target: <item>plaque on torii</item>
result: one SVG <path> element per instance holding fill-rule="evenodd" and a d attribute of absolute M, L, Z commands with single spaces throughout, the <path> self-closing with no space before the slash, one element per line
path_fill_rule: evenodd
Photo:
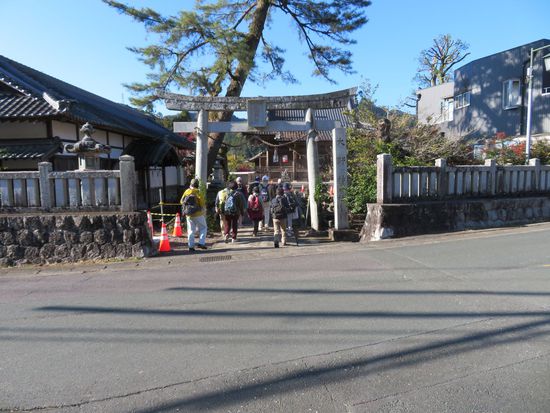
<path fill-rule="evenodd" d="M 319 230 L 319 221 L 317 211 L 317 203 L 314 197 L 316 184 L 319 179 L 319 164 L 316 137 L 318 131 L 332 131 L 333 151 L 335 229 L 348 229 L 347 207 L 344 202 L 345 191 L 347 186 L 346 131 L 338 121 L 315 119 L 314 113 L 315 109 L 351 108 L 357 92 L 357 87 L 331 93 L 299 96 L 255 97 L 226 97 L 188 96 L 161 91 L 157 94 L 165 101 L 167 109 L 182 111 L 198 111 L 197 122 L 174 122 L 173 127 L 175 133 L 188 133 L 192 132 L 196 133 L 195 170 L 200 182 L 206 182 L 207 174 L 208 133 L 224 133 L 228 132 L 239 133 L 270 132 L 305 132 L 307 136 L 306 146 L 307 150 L 308 178 L 311 225 L 314 230 Z M 306 110 L 305 121 L 267 121 L 268 110 L 282 110 L 285 109 Z M 247 111 L 247 121 L 231 122 L 208 122 L 208 111 Z"/>

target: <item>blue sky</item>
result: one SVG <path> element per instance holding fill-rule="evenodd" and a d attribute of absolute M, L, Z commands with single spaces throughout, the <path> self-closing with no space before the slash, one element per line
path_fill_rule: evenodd
<path fill-rule="evenodd" d="M 462 0 L 457 2 L 426 0 L 372 0 L 372 5 L 367 8 L 368 23 L 352 36 L 358 41 L 352 48 L 355 74 L 349 75 L 332 72 L 336 85 L 311 76 L 312 68 L 305 57 L 305 48 L 299 44 L 287 19 L 275 19 L 272 25 L 273 35 L 280 47 L 287 49 L 287 65 L 299 80 L 300 84 L 288 85 L 281 82 L 271 82 L 262 87 L 247 83 L 243 96 L 267 96 L 323 93 L 360 85 L 367 79 L 377 87 L 376 98 L 378 104 L 393 107 L 399 105 L 415 87 L 413 80 L 418 65 L 417 61 L 420 51 L 430 46 L 433 38 L 446 33 L 469 43 L 471 55 L 463 63 L 542 38 L 550 38 L 548 19 L 550 15 L 550 0 Z M 114 101 L 127 103 L 129 93 L 121 84 L 144 80 L 148 69 L 125 47 L 146 45 L 148 38 L 142 26 L 105 5 L 99 0 L 0 0 L 0 54 Z M 128 0 L 136 6 L 149 6 L 169 14 L 175 13 L 179 8 L 192 6 L 193 0 Z"/>

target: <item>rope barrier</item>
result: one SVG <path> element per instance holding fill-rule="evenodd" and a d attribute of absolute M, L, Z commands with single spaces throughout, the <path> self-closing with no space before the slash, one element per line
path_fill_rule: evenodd
<path fill-rule="evenodd" d="M 177 214 L 172 214 L 156 213 L 151 213 L 152 216 L 170 216 L 175 217 L 176 215 Z"/>

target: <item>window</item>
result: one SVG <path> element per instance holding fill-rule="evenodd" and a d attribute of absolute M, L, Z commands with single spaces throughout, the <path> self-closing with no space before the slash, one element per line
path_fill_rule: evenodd
<path fill-rule="evenodd" d="M 519 79 L 511 79 L 503 82 L 503 110 L 518 108 L 521 104 L 521 87 Z"/>
<path fill-rule="evenodd" d="M 550 56 L 545 56 L 543 59 L 543 65 L 542 84 L 542 94 L 550 94 Z"/>
<path fill-rule="evenodd" d="M 451 98 L 445 98 L 441 100 L 440 107 L 440 112 L 439 123 L 444 122 L 452 121 L 453 119 L 454 105 L 454 98 L 450 97 Z"/>
<path fill-rule="evenodd" d="M 455 105 L 455 109 L 459 109 L 470 105 L 470 93 L 469 91 L 455 96 L 454 101 Z"/>

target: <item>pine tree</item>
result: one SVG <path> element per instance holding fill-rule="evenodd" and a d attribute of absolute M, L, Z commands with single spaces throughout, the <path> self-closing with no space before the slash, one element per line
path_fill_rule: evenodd
<path fill-rule="evenodd" d="M 180 11 L 178 15 L 167 17 L 150 8 L 135 8 L 114 0 L 102 0 L 108 5 L 144 24 L 148 32 L 155 34 L 158 41 L 145 47 L 130 47 L 151 70 L 146 83 L 133 83 L 126 86 L 135 94 L 130 103 L 147 110 L 152 110 L 154 102 L 159 99 L 158 90 L 185 91 L 192 94 L 235 97 L 240 96 L 246 81 L 263 82 L 277 77 L 291 83 L 297 81 L 292 73 L 285 69 L 284 50 L 269 38 L 271 24 L 285 16 L 293 22 L 299 39 L 307 47 L 309 59 L 313 62 L 313 74 L 331 81 L 330 72 L 335 69 L 347 73 L 352 73 L 351 53 L 344 48 L 356 42 L 349 35 L 366 23 L 365 8 L 371 4 L 369 0 L 335 0 L 327 1 L 305 0 L 197 0 L 193 9 Z M 216 134 L 209 141 L 208 170 L 212 166 L 223 140 L 223 134 Z M 231 119 L 232 112 L 217 113 L 217 120 L 226 121 Z M 268 70 L 261 70 L 259 62 L 267 63 Z M 285 38 L 286 43 L 292 44 L 291 39 Z"/>

